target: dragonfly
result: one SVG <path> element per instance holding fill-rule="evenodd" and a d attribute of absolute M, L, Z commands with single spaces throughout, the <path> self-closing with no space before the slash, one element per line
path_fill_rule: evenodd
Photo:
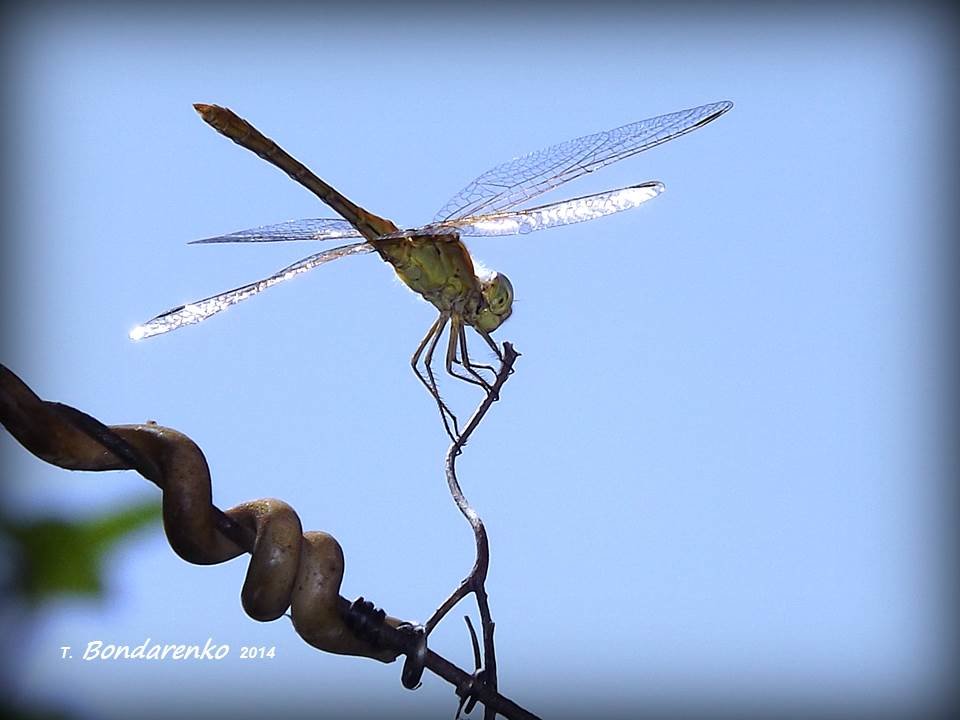
<path fill-rule="evenodd" d="M 320 266 L 347 256 L 375 253 L 391 265 L 402 282 L 433 305 L 439 314 L 416 348 L 410 362 L 415 374 L 437 403 L 446 433 L 455 441 L 459 433 L 457 419 L 441 397 L 432 362 L 439 340 L 448 332 L 444 363 L 448 375 L 491 391 L 491 385 L 481 371 L 496 372 L 492 366 L 472 361 L 468 353 L 466 327 L 472 328 L 503 362 L 503 356 L 492 335 L 511 315 L 515 291 L 507 276 L 476 264 L 460 237 L 517 235 L 587 221 L 631 209 L 658 196 L 665 189 L 662 182 L 652 181 L 518 210 L 518 206 L 580 176 L 673 139 L 712 122 L 734 106 L 731 101 L 720 101 L 655 117 L 567 141 L 507 161 L 484 172 L 446 202 L 429 224 L 407 230 L 353 203 L 241 117 L 225 107 L 197 103 L 193 107 L 213 129 L 280 169 L 327 204 L 341 218 L 310 218 L 268 225 L 198 240 L 192 244 L 299 241 L 359 240 L 305 257 L 263 279 L 171 309 L 130 330 L 130 339 L 140 340 L 200 322 L 271 287 Z"/>

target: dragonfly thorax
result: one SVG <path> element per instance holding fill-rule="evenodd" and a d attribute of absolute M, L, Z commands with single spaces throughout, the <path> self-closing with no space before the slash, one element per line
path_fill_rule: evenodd
<path fill-rule="evenodd" d="M 475 268 L 472 258 L 457 234 L 448 232 L 435 235 L 412 235 L 375 241 L 375 246 L 382 257 L 392 264 L 398 276 L 407 286 L 430 302 L 442 312 L 457 314 L 468 324 L 488 333 L 498 328 L 512 313 L 513 287 L 505 275 L 488 270 Z"/>
<path fill-rule="evenodd" d="M 500 317 L 512 299 L 512 290 L 495 273 L 478 277 L 469 253 L 456 234 L 445 233 L 436 235 L 416 235 L 378 240 L 374 244 L 379 254 L 393 266 L 399 278 L 412 290 L 422 296 L 442 312 L 456 314 L 472 325 L 483 315 L 484 321 L 493 327 L 498 327 L 502 320 L 495 321 L 485 313 L 491 300 L 496 308 L 495 315 Z"/>

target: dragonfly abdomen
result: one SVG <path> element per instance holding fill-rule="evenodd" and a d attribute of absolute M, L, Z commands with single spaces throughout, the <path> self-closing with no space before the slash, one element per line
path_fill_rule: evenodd
<path fill-rule="evenodd" d="M 226 137 L 282 170 L 292 178 L 316 194 L 347 221 L 368 241 L 399 230 L 391 221 L 364 210 L 326 183 L 295 158 L 245 120 L 230 110 L 221 106 L 197 103 L 193 106 L 205 122 Z"/>

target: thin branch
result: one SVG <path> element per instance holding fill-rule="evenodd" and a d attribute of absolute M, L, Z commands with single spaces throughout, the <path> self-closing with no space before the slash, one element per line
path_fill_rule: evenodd
<path fill-rule="evenodd" d="M 477 685 L 496 691 L 497 685 L 496 660 L 494 642 L 494 624 L 492 620 L 485 585 L 489 564 L 489 548 L 488 537 L 482 520 L 466 498 L 456 475 L 456 459 L 472 434 L 491 407 L 499 398 L 500 390 L 513 371 L 513 366 L 519 354 L 509 342 L 505 342 L 502 363 L 494 382 L 476 411 L 460 434 L 451 445 L 446 454 L 445 467 L 449 490 L 458 508 L 468 521 L 475 535 L 476 559 L 471 571 L 424 625 L 427 636 L 458 602 L 471 593 L 475 594 L 481 621 L 484 655 L 483 668 L 474 675 Z M 485 719 L 490 720 L 496 716 L 497 709 L 485 703 Z M 466 704 L 467 713 L 473 707 L 473 701 Z M 473 698 L 479 698 L 478 694 L 471 692 Z"/>
<path fill-rule="evenodd" d="M 513 366 L 519 355 L 510 342 L 505 342 L 503 362 L 493 385 L 463 431 L 451 445 L 447 452 L 445 461 L 446 475 L 450 492 L 458 508 L 470 524 L 475 534 L 476 548 L 476 562 L 470 573 L 433 614 L 424 626 L 428 635 L 445 615 L 462 599 L 475 589 L 475 584 L 481 584 L 485 581 L 489 563 L 489 547 L 485 528 L 481 518 L 468 502 L 459 484 L 456 474 L 455 461 L 470 437 L 494 402 L 499 399 L 499 392 L 513 370 Z"/>

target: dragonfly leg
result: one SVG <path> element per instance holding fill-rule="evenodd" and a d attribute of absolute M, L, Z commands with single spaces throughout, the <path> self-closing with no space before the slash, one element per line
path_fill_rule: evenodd
<path fill-rule="evenodd" d="M 488 371 L 492 374 L 495 380 L 498 371 L 492 365 L 471 362 L 466 353 L 467 344 L 466 335 L 466 325 L 462 322 L 459 326 L 459 349 L 463 359 L 454 357 L 454 363 L 462 365 L 468 369 L 476 369 Z"/>
<path fill-rule="evenodd" d="M 488 371 L 495 375 L 497 371 L 492 365 L 470 362 L 467 363 L 474 369 Z M 453 363 L 462 367 L 466 365 L 461 359 L 458 352 L 458 356 L 453 358 Z M 462 345 L 462 339 L 457 346 Z"/>
<path fill-rule="evenodd" d="M 490 391 L 491 385 L 474 369 L 469 360 L 463 329 L 462 319 L 455 315 L 452 319 L 446 358 L 446 371 L 452 376 L 483 388 L 486 392 Z M 454 370 L 453 365 L 456 360 L 458 346 L 460 346 L 460 352 L 462 359 L 462 365 L 470 375 L 463 375 Z"/>
<path fill-rule="evenodd" d="M 420 343 L 411 359 L 411 366 L 415 374 L 437 403 L 445 430 L 454 443 L 459 433 L 457 418 L 441 399 L 432 368 L 433 354 L 439 339 L 448 320 L 447 314 L 441 314 L 428 331 Z M 424 366 L 426 370 L 426 376 L 421 372 L 418 362 L 426 349 Z"/>
<path fill-rule="evenodd" d="M 495 378 L 497 371 L 492 365 L 474 363 L 470 362 L 469 366 L 472 370 L 476 371 L 480 370 L 488 372 Z M 454 364 L 464 367 L 464 363 L 458 357 L 453 360 Z M 484 379 L 488 384 L 492 384 L 492 381 L 488 380 Z"/>
<path fill-rule="evenodd" d="M 478 328 L 474 328 L 479 335 L 485 340 L 488 345 L 495 353 L 500 362 L 504 363 L 504 357 L 500 349 L 489 333 Z M 514 369 L 511 369 L 508 374 L 512 374 Z"/>
<path fill-rule="evenodd" d="M 503 355 L 500 349 L 489 333 L 478 328 L 474 328 L 476 332 L 480 335 L 494 352 L 500 362 L 502 363 L 504 359 Z"/>
<path fill-rule="evenodd" d="M 439 340 L 441 338 L 449 317 L 448 315 L 442 315 L 437 324 L 437 328 L 427 348 L 424 365 L 426 371 L 429 378 L 428 389 L 438 403 L 445 429 L 454 443 L 460 434 L 457 418 L 441 398 L 433 370 L 433 355 Z M 452 433 L 449 425 L 453 426 Z M 446 417 L 449 417 L 449 424 Z"/>

